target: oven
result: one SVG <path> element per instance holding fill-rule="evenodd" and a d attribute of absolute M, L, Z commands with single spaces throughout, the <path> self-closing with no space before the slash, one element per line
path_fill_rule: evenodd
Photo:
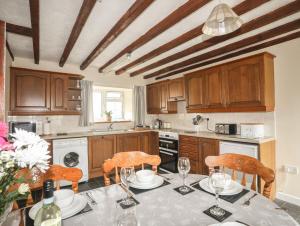
<path fill-rule="evenodd" d="M 177 168 L 178 156 L 178 135 L 177 133 L 165 132 L 159 132 L 159 155 L 161 159 L 161 163 L 159 167 L 159 170 L 169 173 L 176 173 L 178 172 Z"/>

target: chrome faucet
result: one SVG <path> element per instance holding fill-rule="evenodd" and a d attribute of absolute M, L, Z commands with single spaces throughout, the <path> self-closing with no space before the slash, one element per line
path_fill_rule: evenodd
<path fill-rule="evenodd" d="M 113 126 L 112 128 L 113 124 L 114 123 L 110 123 L 107 129 L 109 131 L 113 130 Z"/>

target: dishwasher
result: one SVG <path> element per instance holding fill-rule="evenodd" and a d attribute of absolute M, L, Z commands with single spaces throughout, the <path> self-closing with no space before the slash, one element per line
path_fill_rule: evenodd
<path fill-rule="evenodd" d="M 258 145 L 254 144 L 249 144 L 234 142 L 221 141 L 219 145 L 219 153 L 222 154 L 230 153 L 246 155 L 254 158 L 258 159 L 258 154 L 259 148 L 258 150 Z M 246 175 L 246 183 L 247 187 L 250 187 L 252 182 L 252 175 Z M 241 181 L 242 177 L 242 173 L 238 172 L 237 175 L 237 180 L 240 181 Z M 225 172 L 231 175 L 232 171 L 233 170 L 226 169 Z M 257 178 L 257 186 L 259 180 Z M 259 187 L 258 185 L 257 188 Z"/>

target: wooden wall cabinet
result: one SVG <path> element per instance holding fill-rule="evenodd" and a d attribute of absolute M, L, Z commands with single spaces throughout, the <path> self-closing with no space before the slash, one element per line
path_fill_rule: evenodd
<path fill-rule="evenodd" d="M 92 178 L 100 176 L 103 174 L 102 167 L 103 164 L 106 159 L 108 159 L 112 158 L 115 152 L 116 135 L 106 135 L 104 136 L 93 136 L 88 138 L 88 146 L 89 172 L 89 178 Z"/>
<path fill-rule="evenodd" d="M 275 106 L 274 95 L 274 67 L 273 60 L 274 56 L 268 53 L 263 53 L 249 57 L 198 71 L 185 75 L 186 94 L 187 102 L 187 112 L 242 112 L 265 111 L 273 111 Z"/>
<path fill-rule="evenodd" d="M 40 72 L 22 70 L 18 69 L 11 69 L 10 85 L 10 109 L 12 112 L 37 113 L 41 112 L 46 113 L 50 112 L 50 88 L 51 82 L 49 74 Z"/>
<path fill-rule="evenodd" d="M 12 67 L 11 70 L 10 93 L 10 115 L 32 115 L 75 114 L 73 115 L 80 114 L 80 111 L 76 110 L 76 106 L 81 106 L 81 89 L 77 87 L 69 87 L 73 83 L 69 81 L 80 81 L 83 76 L 77 75 L 51 72 Z"/>
<path fill-rule="evenodd" d="M 168 85 L 168 98 L 169 96 L 168 100 L 171 101 L 180 101 L 185 100 L 185 86 L 183 77 L 180 78 L 169 80 Z"/>
<path fill-rule="evenodd" d="M 169 100 L 168 81 L 165 81 L 161 82 L 148 85 L 147 86 L 146 90 L 147 102 L 147 113 L 150 114 L 161 114 L 176 113 L 177 111 L 177 103 L 175 102 L 170 102 Z"/>

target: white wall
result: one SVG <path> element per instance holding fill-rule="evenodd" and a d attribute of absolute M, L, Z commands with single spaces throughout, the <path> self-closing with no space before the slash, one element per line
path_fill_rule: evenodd
<path fill-rule="evenodd" d="M 13 61 L 12 66 L 16 67 L 20 67 L 33 69 L 40 70 L 46 70 L 60 72 L 80 74 L 85 76 L 85 80 L 93 81 L 95 85 L 98 85 L 108 87 L 131 88 L 135 85 L 144 85 L 145 81 L 141 77 L 137 78 L 132 78 L 125 76 L 117 76 L 110 74 L 105 75 L 98 72 L 97 68 L 93 67 L 89 67 L 85 70 L 81 71 L 78 65 L 73 65 L 67 64 L 63 67 L 59 67 L 57 62 L 44 61 L 40 61 L 38 65 L 34 64 L 32 59 L 20 58 L 16 57 L 14 63 Z M 79 120 L 79 116 L 59 116 L 10 116 L 8 120 L 15 120 L 24 121 L 28 120 L 30 121 L 45 122 L 47 117 L 51 120 L 51 133 L 64 132 L 70 132 L 87 131 L 93 128 L 102 129 L 107 128 L 108 124 L 106 123 L 97 123 L 90 127 L 79 127 L 78 124 Z M 125 122 L 123 123 L 116 123 L 113 127 L 116 129 L 124 129 L 133 127 L 133 122 Z"/>
<path fill-rule="evenodd" d="M 275 73 L 275 112 L 263 113 L 228 113 L 200 114 L 210 118 L 210 128 L 214 128 L 215 122 L 255 122 L 264 123 L 266 127 L 266 136 L 276 136 L 276 178 L 277 192 L 279 192 L 279 197 L 286 200 L 300 205 L 300 175 L 287 174 L 283 170 L 283 166 L 288 165 L 296 166 L 300 171 L 300 129 L 300 121 L 299 123 L 300 112 L 300 39 L 297 39 L 238 57 L 218 63 L 219 64 L 258 53 L 259 52 L 268 51 L 276 56 L 274 61 Z M 186 129 L 192 130 L 196 129 L 192 124 L 191 119 L 197 114 L 187 114 L 185 108 L 185 101 L 178 104 L 179 114 L 165 115 L 158 115 L 163 120 L 172 122 L 173 128 Z M 157 115 L 147 115 L 148 122 L 158 117 Z M 201 130 L 206 130 L 206 125 L 202 124 L 200 127 Z M 151 83 L 156 80 L 151 79 L 146 82 Z M 179 77 L 183 75 L 178 75 L 170 78 Z M 212 65 L 206 66 L 211 67 Z"/>

